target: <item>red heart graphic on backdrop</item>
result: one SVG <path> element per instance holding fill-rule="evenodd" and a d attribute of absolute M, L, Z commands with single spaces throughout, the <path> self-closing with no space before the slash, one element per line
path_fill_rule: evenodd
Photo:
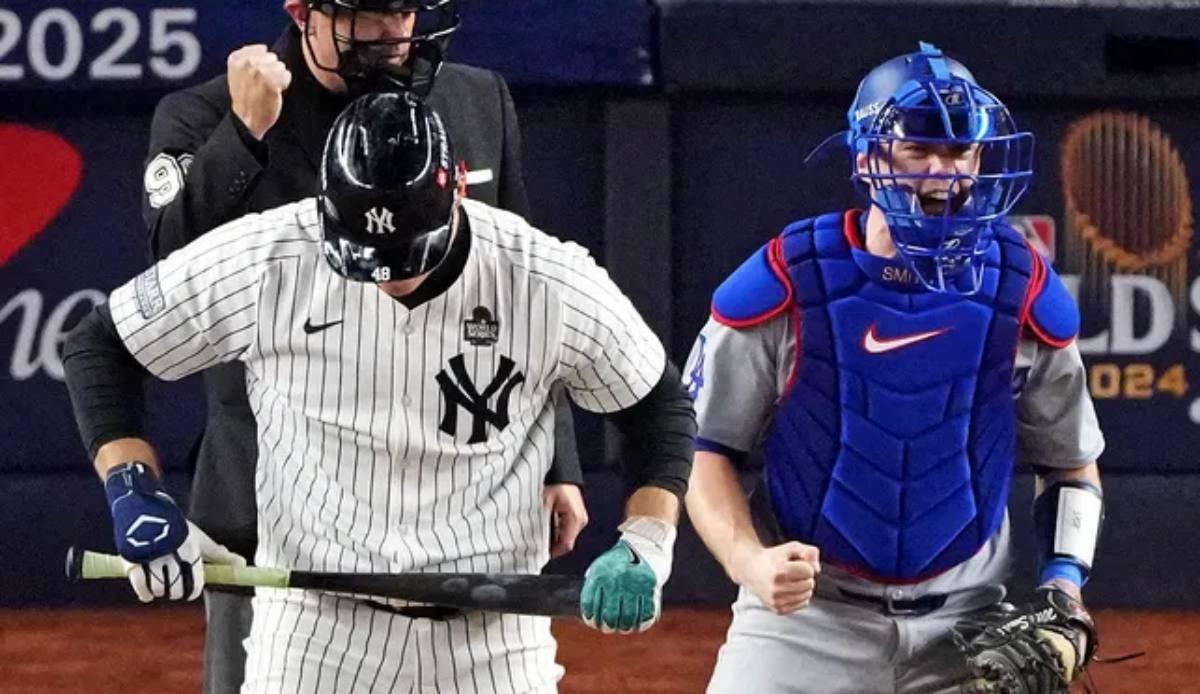
<path fill-rule="evenodd" d="M 17 124 L 0 124 L 0 267 L 47 227 L 71 199 L 78 187 L 82 176 L 83 160 L 79 152 L 68 142 L 56 134 Z"/>

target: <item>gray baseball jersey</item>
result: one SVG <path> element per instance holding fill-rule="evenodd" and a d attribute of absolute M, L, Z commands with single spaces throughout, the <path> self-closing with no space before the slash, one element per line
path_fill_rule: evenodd
<path fill-rule="evenodd" d="M 695 403 L 700 437 L 744 453 L 754 448 L 777 399 L 782 396 L 795 363 L 795 334 L 790 313 L 784 313 L 767 323 L 744 329 L 733 329 L 710 318 L 694 346 L 685 369 L 685 377 L 690 384 L 704 341 L 703 388 L 698 390 Z M 1056 350 L 1034 340 L 1022 339 L 1019 344 L 1015 365 L 1019 430 L 1018 440 L 1022 462 L 1051 467 L 1077 468 L 1097 458 L 1104 449 L 1104 441 L 1087 388 L 1087 378 L 1078 348 L 1075 344 Z"/>
<path fill-rule="evenodd" d="M 772 613 L 748 590 L 742 589 L 733 609 L 734 618 L 707 691 L 711 694 L 739 694 L 743 692 L 819 692 L 823 694 L 875 692 L 957 692 L 968 673 L 949 636 L 949 627 L 965 615 L 1001 600 L 1010 566 L 1008 517 L 997 532 L 972 558 L 933 578 L 909 585 L 882 585 L 825 563 L 817 580 L 817 599 L 809 606 L 785 617 Z M 736 454 L 752 451 L 769 425 L 775 403 L 784 394 L 795 363 L 795 333 L 791 315 L 786 313 L 752 328 L 735 329 L 709 319 L 689 356 L 684 378 L 694 396 L 700 438 Z M 1086 386 L 1086 375 L 1076 344 L 1055 350 L 1032 340 L 1020 340 L 1015 363 L 1013 388 L 1017 389 L 1018 454 L 1023 462 L 1050 467 L 1077 468 L 1097 459 L 1105 444 Z M 845 591 L 906 602 L 934 594 L 947 596 L 943 608 L 917 617 L 892 616 L 847 599 Z M 768 544 L 784 539 L 767 537 Z"/>
<path fill-rule="evenodd" d="M 539 494 L 553 453 L 552 389 L 560 385 L 584 409 L 602 413 L 627 409 L 649 393 L 665 369 L 664 349 L 630 303 L 583 249 L 535 230 L 519 217 L 468 199 L 461 208 L 469 224 L 469 251 L 460 277 L 441 294 L 410 308 L 373 285 L 347 281 L 333 272 L 321 255 L 315 202 L 311 199 L 235 221 L 207 234 L 112 293 L 110 304 L 117 330 L 131 353 L 154 375 L 171 381 L 220 362 L 238 360 L 246 364 L 248 392 L 258 425 L 257 504 L 260 565 L 322 571 L 538 572 L 548 559 L 548 516 Z M 250 651 L 247 687 L 275 676 L 266 663 L 313 662 L 305 639 L 270 640 L 271 633 L 330 621 L 307 613 L 321 604 L 259 594 L 251 640 L 278 658 Z M 520 650 L 553 648 L 546 620 L 528 619 L 514 627 L 495 622 L 495 635 L 480 627 L 473 638 L 480 653 L 519 660 Z M 357 623 L 343 624 L 352 657 L 374 662 L 387 647 L 371 610 L 363 609 Z"/>
<path fill-rule="evenodd" d="M 709 318 L 693 348 L 683 375 L 689 385 L 699 377 L 704 387 L 694 389 L 699 438 L 743 454 L 753 450 L 769 424 L 775 403 L 784 394 L 795 363 L 795 334 L 790 313 L 786 312 L 770 321 L 750 328 L 734 329 Z M 1048 467 L 1079 468 L 1097 459 L 1104 449 L 1104 440 L 1087 387 L 1086 373 L 1076 344 L 1056 350 L 1034 340 L 1021 339 L 1014 368 L 1014 387 L 1020 390 L 1016 403 L 1018 418 L 1018 453 L 1022 462 Z M 927 581 L 904 587 L 905 598 L 1002 582 L 1007 574 L 1006 525 L 987 546 L 967 562 Z M 863 580 L 846 575 L 846 581 L 870 590 Z"/>

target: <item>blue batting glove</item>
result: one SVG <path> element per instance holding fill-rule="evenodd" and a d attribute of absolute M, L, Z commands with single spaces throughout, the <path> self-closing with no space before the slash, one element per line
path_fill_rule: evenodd
<path fill-rule="evenodd" d="M 155 473 L 145 463 L 133 462 L 120 465 L 110 470 L 105 481 L 105 489 L 113 519 L 115 546 L 125 564 L 126 573 L 138 598 L 145 603 L 160 598 L 192 600 L 199 596 L 204 586 L 204 569 L 202 560 L 245 566 L 245 560 L 212 540 L 200 529 L 187 521 L 181 509 L 165 491 Z"/>
<path fill-rule="evenodd" d="M 166 493 L 154 472 L 143 462 L 131 462 L 112 468 L 106 476 L 105 489 L 114 523 L 114 540 L 118 553 L 128 561 L 138 563 L 156 559 L 173 553 L 183 544 L 188 532 L 186 518 L 174 500 Z"/>

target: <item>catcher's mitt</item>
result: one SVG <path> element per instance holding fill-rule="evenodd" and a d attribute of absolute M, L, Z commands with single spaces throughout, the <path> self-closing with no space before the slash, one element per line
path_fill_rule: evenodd
<path fill-rule="evenodd" d="M 1094 622 L 1081 603 L 1060 589 L 1052 586 L 1039 589 L 1034 603 L 1019 609 L 1007 604 L 958 623 L 951 630 L 959 649 L 967 659 L 972 673 L 972 679 L 962 690 L 970 694 L 1065 694 L 1091 660 L 1097 646 L 1097 637 Z"/>

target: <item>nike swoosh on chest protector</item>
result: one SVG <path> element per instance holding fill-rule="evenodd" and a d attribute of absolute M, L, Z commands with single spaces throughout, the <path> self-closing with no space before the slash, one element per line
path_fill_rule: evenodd
<path fill-rule="evenodd" d="M 870 354 L 881 354 L 893 351 L 934 338 L 948 331 L 950 328 L 944 328 L 891 338 L 880 338 L 877 332 L 877 326 L 872 324 L 863 338 L 863 349 Z"/>

